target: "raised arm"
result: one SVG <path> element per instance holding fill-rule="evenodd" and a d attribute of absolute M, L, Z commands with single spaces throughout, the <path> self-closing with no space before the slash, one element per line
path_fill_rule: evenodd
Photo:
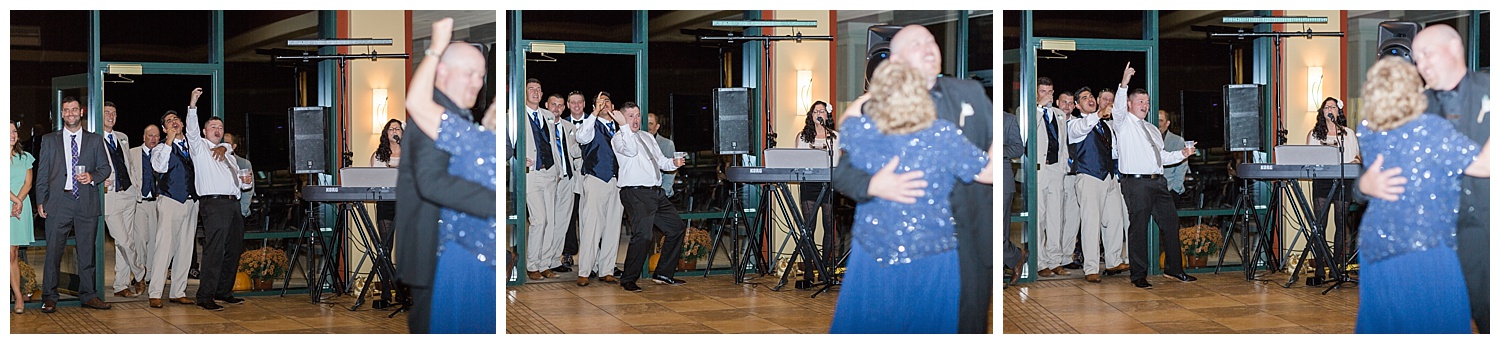
<path fill-rule="evenodd" d="M 444 108 L 433 100 L 433 90 L 435 83 L 436 71 L 442 55 L 450 43 L 452 34 L 453 20 L 449 18 L 444 18 L 433 23 L 431 46 L 426 52 L 426 56 L 413 73 L 406 98 L 406 106 L 410 120 L 424 134 L 431 138 L 437 138 L 439 124 Z"/>
<path fill-rule="evenodd" d="M 202 134 L 200 125 L 198 121 L 196 103 L 202 94 L 203 93 L 202 88 L 196 88 L 191 91 L 190 102 L 187 112 L 185 127 L 188 141 L 202 138 Z"/>

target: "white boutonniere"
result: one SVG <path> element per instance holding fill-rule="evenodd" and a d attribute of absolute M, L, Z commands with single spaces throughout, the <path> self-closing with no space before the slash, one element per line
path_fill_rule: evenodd
<path fill-rule="evenodd" d="M 968 103 L 962 103 L 961 115 L 959 119 L 959 126 L 961 129 L 964 125 L 967 117 L 972 116 L 975 114 L 972 106 Z"/>

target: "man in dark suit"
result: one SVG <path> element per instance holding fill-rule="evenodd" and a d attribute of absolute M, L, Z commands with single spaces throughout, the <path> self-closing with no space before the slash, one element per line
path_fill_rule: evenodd
<path fill-rule="evenodd" d="M 110 176 L 111 166 L 105 155 L 103 139 L 100 135 L 84 131 L 81 122 L 83 112 L 79 101 L 72 96 L 62 99 L 61 115 L 65 125 L 64 130 L 52 132 L 43 136 L 35 180 L 39 215 L 45 219 L 47 246 L 44 271 L 42 312 L 53 313 L 59 296 L 57 289 L 59 269 L 69 231 L 73 232 L 76 240 L 76 265 L 79 278 L 79 297 L 84 307 L 98 309 L 110 309 L 97 295 L 95 276 L 96 231 L 101 215 L 101 193 L 100 184 Z"/>
<path fill-rule="evenodd" d="M 992 275 L 992 250 L 993 186 L 988 183 L 957 184 L 951 194 L 957 236 L 961 283 L 959 333 L 985 333 L 988 329 L 993 286 Z M 891 42 L 891 61 L 898 61 L 915 66 L 934 78 L 929 88 L 939 118 L 957 124 L 966 138 L 978 148 L 989 149 L 992 139 L 992 103 L 980 84 L 971 80 L 940 77 L 942 56 L 932 34 L 922 25 L 909 25 L 900 30 Z M 894 162 L 871 176 L 851 167 L 846 159 L 840 159 L 840 165 L 834 170 L 833 182 L 836 189 L 857 202 L 864 202 L 876 197 L 896 202 L 911 203 L 924 192 L 919 190 L 926 185 L 919 172 L 894 173 Z"/>
<path fill-rule="evenodd" d="M 482 217 L 494 218 L 496 214 L 496 194 L 491 190 L 448 173 L 449 154 L 437 149 L 433 140 L 425 135 L 410 135 L 401 142 L 405 159 L 399 167 L 397 185 L 397 226 L 395 254 L 398 279 L 410 287 L 414 304 L 408 317 L 409 331 L 413 333 L 428 333 L 434 272 L 436 271 L 440 209 L 445 207 Z M 434 101 L 443 106 L 447 113 L 472 122 L 472 108 L 484 83 L 484 59 L 481 53 L 465 54 L 443 54 L 436 76 Z M 449 50 L 462 49 L 468 44 L 453 44 Z"/>

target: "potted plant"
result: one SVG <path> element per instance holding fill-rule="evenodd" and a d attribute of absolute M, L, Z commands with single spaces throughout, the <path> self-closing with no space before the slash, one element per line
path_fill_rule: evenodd
<path fill-rule="evenodd" d="M 1195 226 L 1183 228 L 1179 231 L 1180 239 L 1185 261 L 1191 259 L 1192 264 L 1185 264 L 1185 266 L 1193 266 L 1197 267 L 1206 266 L 1207 258 L 1211 255 L 1217 253 L 1223 243 L 1222 233 L 1219 228 L 1204 224 L 1199 224 Z"/>
<path fill-rule="evenodd" d="M 246 251 L 241 255 L 239 271 L 246 274 L 254 284 L 257 290 L 269 290 L 275 279 L 283 276 L 287 271 L 289 264 L 286 253 L 282 250 L 267 246 L 259 249 Z"/>
<path fill-rule="evenodd" d="M 696 262 L 700 259 L 704 258 L 710 251 L 712 244 L 711 239 L 707 231 L 693 227 L 688 227 L 685 233 L 682 251 L 682 259 L 678 270 L 692 270 L 696 268 Z"/>

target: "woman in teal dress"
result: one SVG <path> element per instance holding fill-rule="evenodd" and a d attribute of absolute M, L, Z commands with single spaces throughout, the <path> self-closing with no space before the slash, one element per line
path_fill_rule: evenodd
<path fill-rule="evenodd" d="M 10 196 L 11 203 L 10 218 L 10 269 L 11 273 L 10 280 L 11 288 L 14 299 L 14 314 L 22 314 L 26 298 L 21 289 L 19 266 L 20 259 L 19 252 L 22 246 L 30 245 L 34 240 L 33 214 L 29 194 L 32 186 L 34 157 L 17 145 L 18 139 L 16 122 L 11 122 L 10 143 L 12 147 L 11 159 Z"/>
<path fill-rule="evenodd" d="M 494 217 L 484 218 L 444 207 L 441 211 L 439 258 L 436 269 L 432 298 L 431 333 L 496 333 L 496 272 L 497 223 Z M 410 84 L 406 103 L 410 122 L 421 129 L 423 135 L 433 138 L 437 148 L 450 154 L 448 174 L 488 187 L 491 192 L 495 190 L 498 163 L 494 130 L 495 105 L 491 105 L 484 118 L 484 128 L 452 116 L 433 100 L 433 89 L 438 61 L 448 46 L 452 31 L 452 19 L 446 18 L 433 23 L 432 45 L 426 58 L 417 67 Z"/>

